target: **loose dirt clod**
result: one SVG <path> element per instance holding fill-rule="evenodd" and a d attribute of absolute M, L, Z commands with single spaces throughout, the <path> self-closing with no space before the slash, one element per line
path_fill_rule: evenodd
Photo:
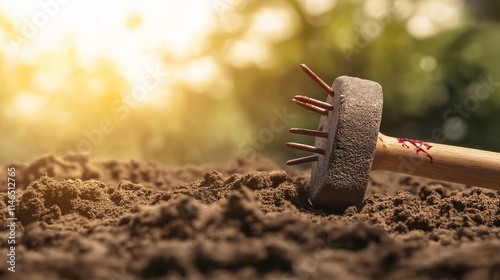
<path fill-rule="evenodd" d="M 19 185 L 17 201 L 17 255 L 16 274 L 1 266 L 0 278 L 7 279 L 500 279 L 500 192 L 451 184 L 446 186 L 430 180 L 382 172 L 371 173 L 367 194 L 360 209 L 350 207 L 340 214 L 332 214 L 312 207 L 308 201 L 309 175 L 298 171 L 287 173 L 267 159 L 237 159 L 238 165 L 225 170 L 224 165 L 193 166 L 173 169 L 146 161 L 120 162 L 113 161 L 97 162 L 67 158 L 46 157 L 36 161 L 38 174 L 30 169 L 33 163 L 17 165 L 17 179 L 21 182 L 32 180 L 28 185 Z M 0 246 L 6 249 L 8 230 L 5 226 L 7 197 L 4 190 L 0 195 Z M 93 177 L 83 179 L 84 170 L 94 170 Z M 65 169 L 60 165 L 73 167 Z"/>

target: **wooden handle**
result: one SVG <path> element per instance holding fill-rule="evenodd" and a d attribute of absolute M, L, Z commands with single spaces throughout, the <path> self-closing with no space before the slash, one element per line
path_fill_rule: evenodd
<path fill-rule="evenodd" d="M 417 140 L 389 137 L 379 133 L 372 170 L 385 170 L 453 182 L 474 186 L 478 186 L 496 190 L 500 190 L 500 154 L 491 152 L 474 149 L 458 147 L 440 144 L 429 143 Z"/>

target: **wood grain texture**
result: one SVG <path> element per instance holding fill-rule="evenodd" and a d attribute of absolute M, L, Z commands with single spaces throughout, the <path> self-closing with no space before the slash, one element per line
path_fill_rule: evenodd
<path fill-rule="evenodd" d="M 447 181 L 488 188 L 496 190 L 500 190 L 500 154 L 492 152 L 460 147 L 418 141 L 414 144 L 397 138 L 389 137 L 379 133 L 372 170 L 385 170 L 412 175 Z"/>

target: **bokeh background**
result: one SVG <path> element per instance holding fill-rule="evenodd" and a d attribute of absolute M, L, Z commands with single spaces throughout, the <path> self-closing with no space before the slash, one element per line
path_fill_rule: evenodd
<path fill-rule="evenodd" d="M 64 155 L 69 152 L 88 153 L 94 159 L 149 159 L 172 165 L 229 160 L 240 154 L 271 156 L 279 162 L 307 154 L 285 148 L 282 143 L 290 140 L 312 144 L 314 139 L 290 134 L 286 131 L 292 127 L 316 128 L 320 117 L 291 103 L 292 95 L 303 94 L 323 100 L 327 95 L 301 71 L 298 65 L 304 62 L 329 84 L 339 75 L 350 75 L 378 81 L 384 88 L 384 111 L 381 131 L 387 135 L 430 140 L 436 142 L 479 148 L 500 152 L 500 2 L 496 0 L 371 0 L 361 1 L 307 0 L 107 1 L 77 1 L 63 0 L 15 1 L 2 0 L 0 6 L 0 163 L 25 162 L 44 154 Z"/>

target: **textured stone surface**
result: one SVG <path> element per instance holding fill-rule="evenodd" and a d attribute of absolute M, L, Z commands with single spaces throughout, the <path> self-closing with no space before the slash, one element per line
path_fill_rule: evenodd
<path fill-rule="evenodd" d="M 334 105 L 333 112 L 326 116 L 321 117 L 319 130 L 328 131 L 330 136 L 326 139 L 317 137 L 315 146 L 325 149 L 325 156 L 320 155 L 319 161 L 313 165 L 311 178 L 310 199 L 314 206 L 321 208 L 327 208 L 334 211 L 341 211 L 350 206 L 360 207 L 364 197 L 368 180 L 368 173 L 370 172 L 380 125 L 383 105 L 383 94 L 381 86 L 376 82 L 342 75 L 335 80 L 332 87 L 335 92 L 334 96 L 328 96 L 327 102 Z"/>

